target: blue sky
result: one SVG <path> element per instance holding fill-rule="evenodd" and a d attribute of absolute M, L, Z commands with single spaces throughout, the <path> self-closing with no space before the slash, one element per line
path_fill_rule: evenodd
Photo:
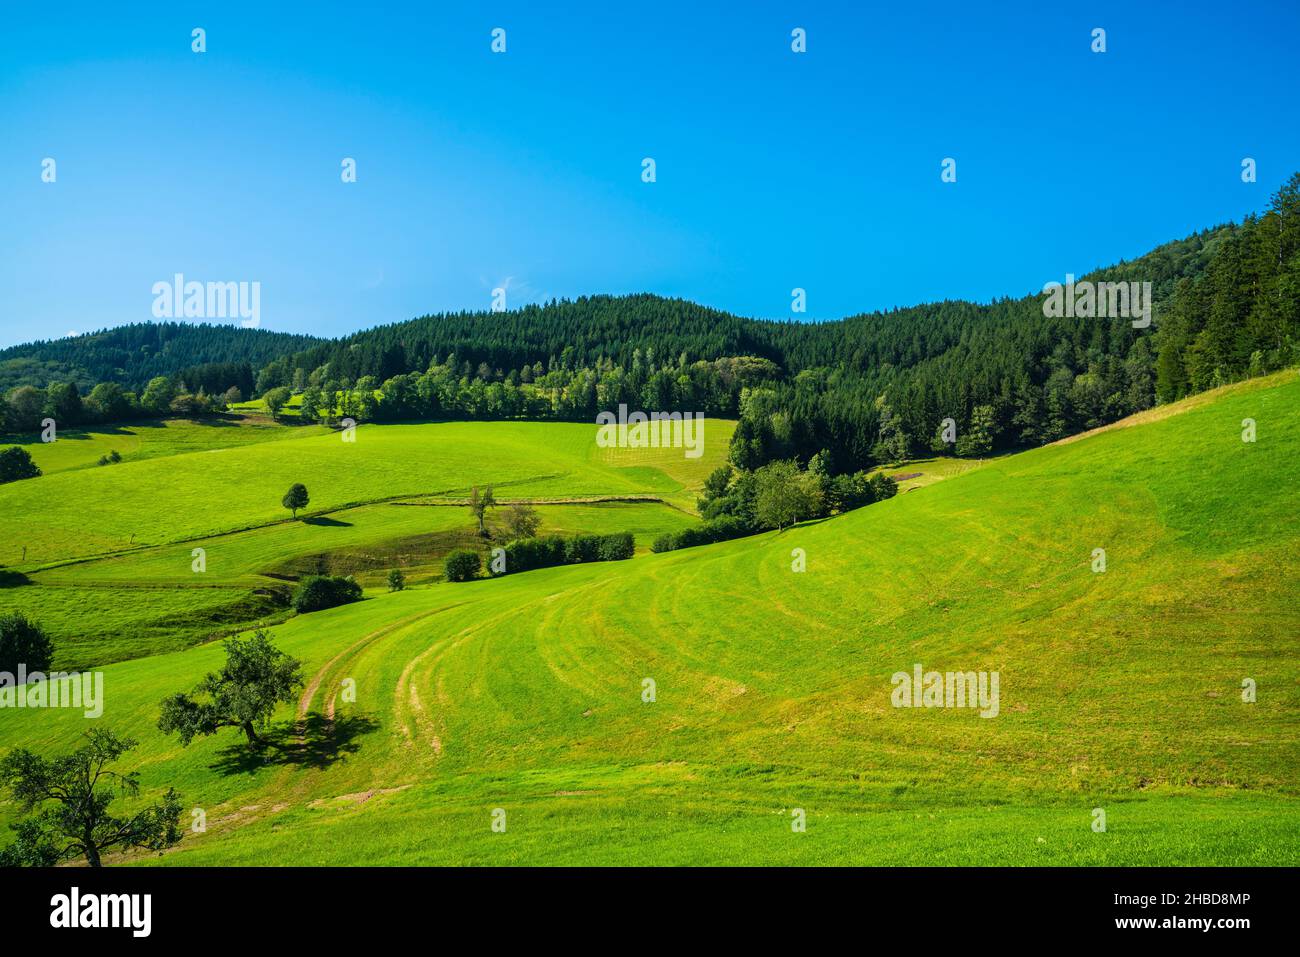
<path fill-rule="evenodd" d="M 1272 191 L 1299 166 L 1300 3 L 1000 3 L 994 4 L 655 3 L 310 4 L 7 4 L 0 19 L 0 345 L 151 319 L 152 285 L 179 272 L 194 281 L 260 281 L 262 327 L 334 335 L 435 311 L 488 308 L 493 287 L 507 286 L 507 304 L 595 293 L 659 292 L 754 316 L 789 318 L 791 288 L 807 289 L 808 318 L 822 319 L 938 299 L 1014 296 L 1265 206 Z M 808 53 L 791 53 L 790 30 L 806 28 Z M 1107 53 L 1090 52 L 1092 28 L 1107 29 Z M 1242 184 L 1239 164 L 1257 159 L 1259 182 Z M 957 183 L 940 182 L 942 158 L 957 159 Z M 340 182 L 342 158 L 356 158 L 358 182 Z M 207 53 L 191 52 L 191 28 L 207 30 Z M 507 53 L 490 52 L 492 28 L 506 29 Z M 642 158 L 656 159 L 657 183 L 641 182 Z M 57 160 L 57 182 L 41 182 L 43 158 Z"/>

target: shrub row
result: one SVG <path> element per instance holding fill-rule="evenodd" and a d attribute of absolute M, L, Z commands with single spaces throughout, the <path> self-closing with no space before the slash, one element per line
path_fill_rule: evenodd
<path fill-rule="evenodd" d="M 714 543 L 753 534 L 755 530 L 736 516 L 724 515 L 717 518 L 673 532 L 661 535 L 653 542 L 651 550 L 657 553 Z"/>
<path fill-rule="evenodd" d="M 505 566 L 507 574 L 539 568 L 578 563 L 625 560 L 633 557 L 635 546 L 632 533 L 624 532 L 605 535 L 579 535 L 568 538 L 554 535 L 516 540 L 505 545 Z"/>

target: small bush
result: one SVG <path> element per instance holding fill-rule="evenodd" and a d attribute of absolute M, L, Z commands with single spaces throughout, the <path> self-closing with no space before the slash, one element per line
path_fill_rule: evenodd
<path fill-rule="evenodd" d="M 872 484 L 865 470 L 851 474 L 843 474 L 835 477 L 831 483 L 830 504 L 841 512 L 847 512 L 873 503 L 876 499 L 876 485 Z"/>
<path fill-rule="evenodd" d="M 43 473 L 34 463 L 28 451 L 20 446 L 13 446 L 0 450 L 0 484 L 39 476 Z"/>
<path fill-rule="evenodd" d="M 27 672 L 48 670 L 53 657 L 53 645 L 46 633 L 37 623 L 28 619 L 21 613 L 7 613 L 0 616 L 0 670 L 15 674 L 20 664 L 25 665 Z"/>
<path fill-rule="evenodd" d="M 447 581 L 462 582 L 472 579 L 477 576 L 481 566 L 481 558 L 477 552 L 466 549 L 457 549 L 448 554 L 444 562 L 444 573 Z"/>
<path fill-rule="evenodd" d="M 388 591 L 393 592 L 404 590 L 406 581 L 404 575 L 400 569 L 394 568 L 389 573 L 387 577 Z"/>
<path fill-rule="evenodd" d="M 600 540 L 598 561 L 614 561 L 631 559 L 635 552 L 635 542 L 632 534 L 627 532 L 604 535 Z"/>
<path fill-rule="evenodd" d="M 294 608 L 300 613 L 307 613 L 325 609 L 360 600 L 362 596 L 362 588 L 351 576 L 310 576 L 301 583 L 294 597 Z"/>
<path fill-rule="evenodd" d="M 882 501 L 894 497 L 898 492 L 898 483 L 892 478 L 881 473 L 877 473 L 871 476 L 869 483 L 876 501 Z"/>

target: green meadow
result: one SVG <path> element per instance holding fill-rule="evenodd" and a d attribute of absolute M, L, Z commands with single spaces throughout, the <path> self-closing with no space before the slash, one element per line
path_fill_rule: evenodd
<path fill-rule="evenodd" d="M 0 544 L 0 563 L 25 569 L 65 560 L 112 553 L 131 547 L 192 540 L 288 520 L 279 500 L 291 483 L 304 482 L 312 493 L 307 515 L 318 515 L 350 506 L 422 496 L 463 496 L 472 485 L 493 485 L 501 499 L 572 499 L 599 497 L 654 497 L 682 509 L 692 509 L 702 479 L 725 460 L 733 423 L 709 419 L 709 439 L 702 457 L 682 460 L 673 475 L 651 465 L 606 465 L 590 424 L 531 422 L 461 422 L 360 426 L 349 443 L 340 432 L 280 427 L 280 441 L 255 441 L 239 445 L 218 444 L 238 426 L 212 426 L 215 443 L 211 449 L 130 461 L 91 469 L 57 471 L 38 480 L 0 486 L 0 505 L 8 532 Z M 665 450 L 644 450 L 658 458 Z"/>
<path fill-rule="evenodd" d="M 367 588 L 382 588 L 389 568 L 401 567 L 413 585 L 438 580 L 444 555 L 455 547 L 483 547 L 463 502 L 471 485 L 493 485 L 500 502 L 535 502 L 546 533 L 630 531 L 643 551 L 655 537 L 693 521 L 694 501 L 705 476 L 724 460 L 733 422 L 712 420 L 704 455 L 690 460 L 679 450 L 624 450 L 617 460 L 595 444 L 593 427 L 569 423 L 442 423 L 360 427 L 351 443 L 327 428 L 278 426 L 263 417 L 211 423 L 171 422 L 28 444 L 38 462 L 51 466 L 39 480 L 0 487 L 5 518 L 0 560 L 27 583 L 4 591 L 6 606 L 39 620 L 57 643 L 59 668 L 88 667 L 190 645 L 246 626 L 284 620 L 288 588 L 305 574 L 352 574 Z M 71 463 L 90 454 L 80 443 L 116 442 L 124 461 L 86 471 Z M 293 481 L 306 482 L 313 498 L 304 514 L 294 521 L 279 503 Z M 202 551 L 203 572 L 195 571 L 196 548 Z M 487 524 L 500 527 L 500 511 Z M 128 432 L 138 444 L 120 441 Z"/>
<path fill-rule="evenodd" d="M 321 426 L 304 426 L 291 429 L 264 416 L 228 416 L 202 421 L 164 420 L 148 423 L 133 422 L 116 427 L 59 430 L 54 442 L 44 443 L 38 435 L 25 435 L 3 444 L 17 444 L 27 448 L 37 466 L 46 474 L 81 468 L 104 467 L 98 465 L 100 458 L 116 450 L 125 462 L 240 446 L 292 437 L 323 434 L 329 430 Z"/>
<path fill-rule="evenodd" d="M 407 591 L 386 594 L 373 576 L 364 602 L 273 623 L 277 645 L 302 660 L 308 686 L 268 732 L 273 746 L 253 753 L 234 730 L 182 746 L 155 728 L 160 699 L 191 686 L 223 659 L 216 642 L 152 653 L 106 666 L 104 725 L 141 741 L 122 764 L 139 771 L 144 795 L 174 786 L 207 823 L 170 852 L 113 860 L 116 864 L 1300 864 L 1300 605 L 1296 600 L 1300 381 L 1294 371 L 1226 388 L 1063 443 L 976 464 L 932 460 L 891 471 L 922 474 L 904 495 L 837 517 L 717 545 L 461 583 L 440 582 L 427 560 Z M 715 441 L 701 460 L 628 459 L 594 447 L 591 427 L 543 422 L 363 427 L 345 448 L 336 434 L 310 435 L 59 473 L 0 489 L 8 551 L 26 541 L 31 585 L 5 589 L 5 596 L 67 590 L 87 616 L 129 615 L 139 590 L 205 601 L 186 580 L 193 543 L 207 548 L 208 590 L 247 594 L 260 581 L 350 562 L 372 576 L 407 547 L 417 559 L 437 552 L 426 541 L 470 527 L 465 509 L 433 504 L 492 481 L 501 496 L 545 500 L 548 527 L 637 531 L 639 544 L 689 516 L 695 488 L 726 453 Z M 892 675 L 924 670 L 999 673 L 999 712 L 892 706 Z M 73 747 L 90 720 L 68 710 L 0 712 L 0 750 L 22 744 L 48 753 Z M 286 521 L 278 496 L 297 479 L 313 491 L 308 521 Z M 1245 418 L 1257 422 L 1257 441 L 1242 442 Z M 384 556 L 372 568 L 354 560 L 371 550 Z M 0 823 L 18 818 L 13 803 L 0 805 Z"/>

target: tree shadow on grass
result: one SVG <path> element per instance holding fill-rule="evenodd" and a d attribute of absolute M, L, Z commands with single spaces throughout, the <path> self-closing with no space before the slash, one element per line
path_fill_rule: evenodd
<path fill-rule="evenodd" d="M 296 766 L 324 769 L 359 750 L 358 738 L 379 728 L 379 722 L 361 715 L 340 717 L 331 722 L 322 715 L 311 713 L 304 722 L 279 724 L 261 735 L 263 742 L 258 748 L 251 748 L 243 738 L 219 751 L 211 769 L 225 775 L 248 774 L 270 766 Z"/>
<path fill-rule="evenodd" d="M 314 516 L 310 517 L 304 517 L 301 521 L 305 524 L 316 526 L 335 527 L 351 527 L 353 523 L 343 521 L 325 516 Z"/>

